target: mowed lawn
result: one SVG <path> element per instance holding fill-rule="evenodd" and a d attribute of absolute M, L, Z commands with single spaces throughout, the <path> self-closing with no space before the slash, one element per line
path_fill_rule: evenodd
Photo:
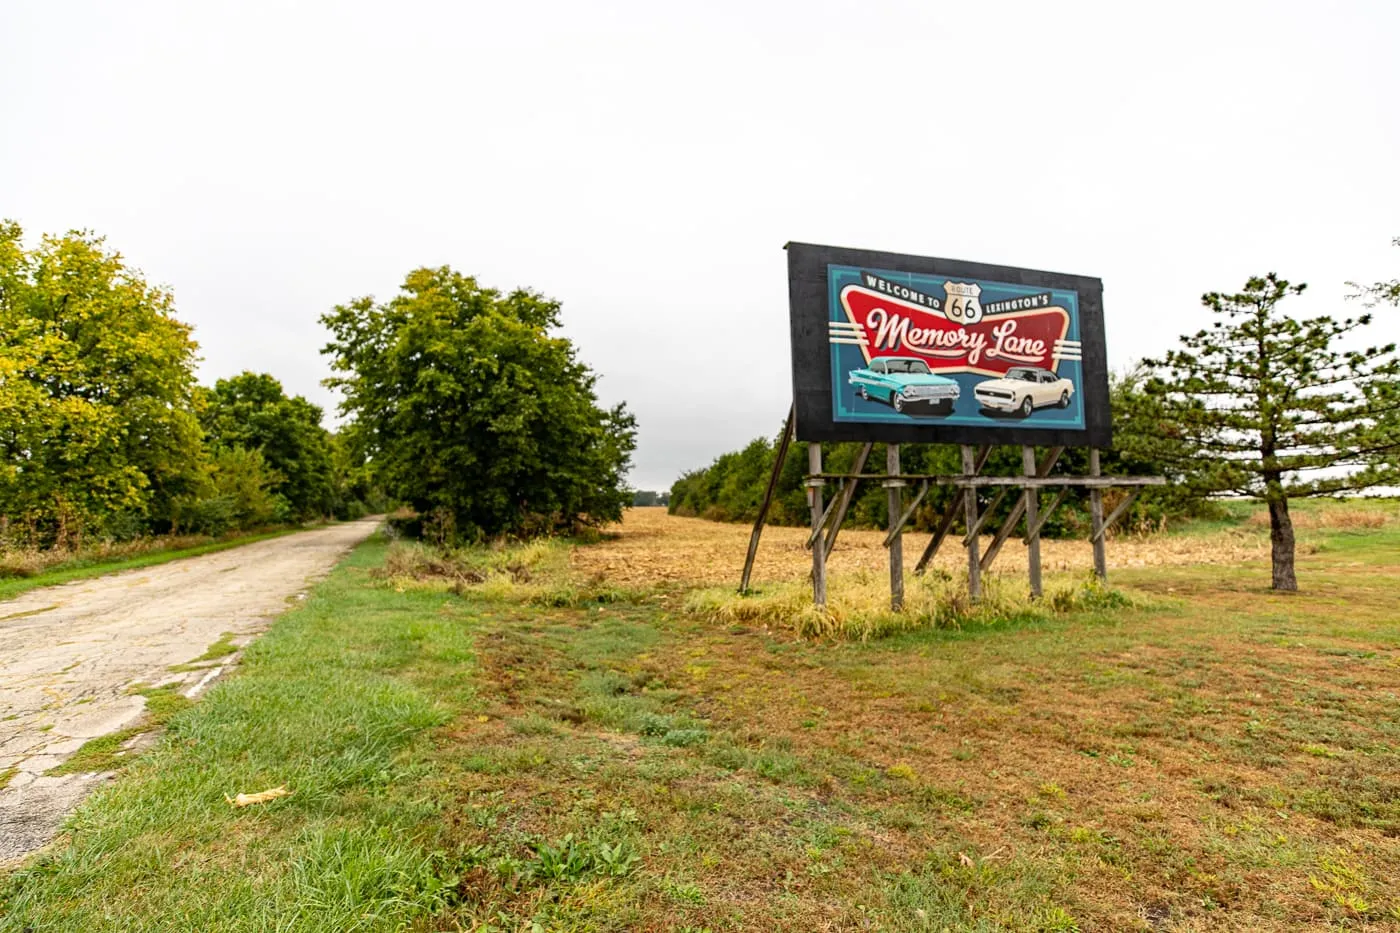
<path fill-rule="evenodd" d="M 1113 579 L 1137 607 L 853 642 L 802 641 L 786 631 L 723 625 L 681 612 L 675 588 L 620 591 L 595 604 L 585 592 L 555 608 L 401 583 L 375 574 L 389 545 L 370 541 L 248 650 L 240 670 L 170 721 L 165 738 L 80 810 L 59 846 L 0 879 L 0 931 L 188 930 L 1197 930 L 1400 929 L 1400 520 L 1304 531 L 1299 596 L 1270 595 L 1266 564 L 1241 560 L 1118 571 Z M 224 796 L 285 785 L 293 796 L 242 810 Z"/>

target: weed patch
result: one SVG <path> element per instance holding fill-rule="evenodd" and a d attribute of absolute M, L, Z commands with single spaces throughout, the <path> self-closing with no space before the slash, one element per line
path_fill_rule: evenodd
<path fill-rule="evenodd" d="M 199 656 L 193 659 L 192 663 L 198 663 L 219 660 L 233 654 L 237 651 L 237 646 L 232 642 L 233 634 L 226 632 Z"/>
<path fill-rule="evenodd" d="M 638 601 L 646 594 L 613 585 L 601 578 L 584 579 L 570 571 L 569 560 L 575 542 L 558 539 L 540 539 L 521 544 L 502 543 L 446 550 L 417 542 L 396 542 L 390 547 L 384 566 L 375 572 L 397 587 L 410 586 L 448 590 L 456 595 L 553 609 L 584 608 Z"/>
<path fill-rule="evenodd" d="M 190 701 L 179 692 L 179 685 L 168 685 L 160 687 L 136 687 L 130 692 L 145 697 L 145 710 L 137 724 L 87 741 L 65 761 L 44 773 L 51 776 L 77 773 L 110 772 L 120 770 L 131 760 L 130 744 L 143 734 L 165 727 L 173 717 L 191 705 Z"/>
<path fill-rule="evenodd" d="M 693 591 L 683 600 L 686 613 L 723 625 L 757 626 L 792 631 L 804 637 L 865 639 L 921 629 L 982 630 L 1048 622 L 1071 613 L 1106 612 L 1130 608 L 1138 604 L 1124 594 L 1101 585 L 1096 578 L 1078 581 L 1054 578 L 1044 599 L 1034 601 L 1024 594 L 1021 582 L 1001 577 L 985 578 L 983 596 L 976 604 L 970 600 L 964 583 L 940 572 L 906 580 L 904 609 L 897 613 L 890 610 L 887 578 L 875 574 L 857 573 L 830 580 L 827 607 L 823 610 L 812 605 L 810 587 L 804 584 L 779 584 L 741 596 L 731 588 L 710 588 Z"/>

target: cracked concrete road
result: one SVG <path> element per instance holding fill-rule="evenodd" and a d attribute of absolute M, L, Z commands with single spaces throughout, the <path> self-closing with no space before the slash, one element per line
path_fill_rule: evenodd
<path fill-rule="evenodd" d="M 228 657 L 179 674 L 169 668 L 192 661 L 228 632 L 239 648 L 249 642 L 311 582 L 327 573 L 347 550 L 370 535 L 381 519 L 373 518 L 292 534 L 206 555 L 29 592 L 0 605 L 0 785 L 0 864 L 43 846 L 55 835 L 64 817 L 107 775 L 45 776 L 88 740 L 131 725 L 141 715 L 146 700 L 128 693 L 132 684 L 183 684 L 187 695 L 197 693 L 225 667 Z"/>

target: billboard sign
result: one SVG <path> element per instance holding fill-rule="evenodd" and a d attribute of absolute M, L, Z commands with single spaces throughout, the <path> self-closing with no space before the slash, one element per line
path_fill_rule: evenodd
<path fill-rule="evenodd" d="M 1109 446 L 1111 434 L 1101 283 L 1099 279 L 968 262 L 793 243 L 788 248 L 794 386 L 798 440 Z"/>

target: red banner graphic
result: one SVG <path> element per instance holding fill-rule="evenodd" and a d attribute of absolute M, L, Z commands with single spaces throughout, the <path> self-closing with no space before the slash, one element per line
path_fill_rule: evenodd
<path fill-rule="evenodd" d="M 1029 366 L 1055 371 L 1061 359 L 1080 359 L 1079 342 L 1064 340 L 1071 320 L 1066 309 L 1056 306 L 1032 310 L 982 315 L 976 323 L 962 324 L 949 319 L 942 313 L 852 284 L 841 291 L 841 300 L 850 324 L 832 324 L 832 342 L 859 344 L 867 362 L 874 357 L 886 356 L 922 358 L 933 372 L 968 372 L 996 376 L 1004 375 L 1009 368 Z"/>

